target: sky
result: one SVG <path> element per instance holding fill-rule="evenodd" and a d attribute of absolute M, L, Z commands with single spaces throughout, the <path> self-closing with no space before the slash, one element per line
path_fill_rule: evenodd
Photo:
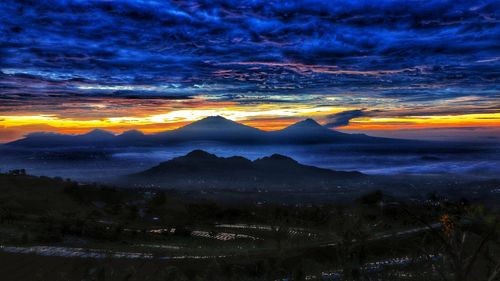
<path fill-rule="evenodd" d="M 463 139 L 479 141 L 500 141 L 500 2 L 496 0 L 475 1 L 441 0 L 314 1 L 310 0 L 288 1 L 208 1 L 102 0 L 75 1 L 1 0 L 0 5 L 0 142 L 6 142 L 36 131 L 67 133 L 82 133 L 97 127 L 117 132 L 136 129 L 149 133 L 176 128 L 207 116 L 218 115 L 265 130 L 279 129 L 305 118 L 313 118 L 332 129 L 381 136 L 430 139 Z"/>

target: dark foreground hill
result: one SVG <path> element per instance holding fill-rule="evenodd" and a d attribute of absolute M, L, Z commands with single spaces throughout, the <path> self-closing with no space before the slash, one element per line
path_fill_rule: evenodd
<path fill-rule="evenodd" d="M 199 189 L 214 188 L 223 189 L 228 188 L 233 189 L 238 188 L 253 189 L 257 188 L 270 189 L 299 189 L 329 187 L 336 181 L 356 179 L 365 176 L 359 172 L 344 172 L 303 165 L 288 157 L 276 154 L 252 161 L 243 157 L 236 156 L 227 158 L 219 157 L 201 150 L 194 150 L 186 155 L 164 162 L 148 170 L 125 177 L 124 182 L 142 185 L 151 185 L 168 188 L 186 188 Z"/>
<path fill-rule="evenodd" d="M 395 198 L 384 192 L 359 193 L 338 191 L 318 192 L 322 199 L 317 204 L 307 200 L 306 192 L 237 192 L 239 199 L 211 201 L 207 196 L 210 192 L 168 192 L 152 189 L 123 189 L 100 185 L 79 183 L 61 179 L 31 176 L 20 170 L 0 174 L 0 280 L 30 281 L 37 280 L 104 280 L 108 281 L 179 280 L 282 280 L 292 276 L 317 275 L 318 269 L 341 270 L 353 252 L 349 262 L 364 270 L 362 274 L 371 280 L 393 280 L 395 270 L 411 276 L 423 277 L 409 280 L 433 280 L 435 267 L 442 265 L 448 277 L 452 275 L 454 267 L 445 264 L 455 254 L 444 251 L 442 259 L 420 259 L 421 253 L 442 249 L 444 244 L 432 234 L 442 235 L 437 218 L 450 217 L 454 227 L 450 231 L 468 239 L 458 248 L 462 254 L 463 245 L 471 246 L 471 250 L 463 251 L 469 257 L 481 249 L 468 280 L 488 280 L 489 269 L 498 264 L 498 233 L 495 222 L 498 215 L 498 201 L 491 201 L 490 208 L 434 193 L 426 199 L 420 192 L 410 199 Z M 497 190 L 498 181 L 466 184 L 470 191 L 465 198 L 473 198 L 481 186 Z M 412 180 L 405 177 L 404 182 L 413 185 L 426 183 L 425 179 Z M 296 162 L 278 158 L 291 166 L 283 165 L 286 170 L 296 166 Z M 197 151 L 192 156 L 200 157 L 200 161 L 210 155 Z M 359 255 L 367 255 L 371 259 L 360 265 Z M 347 239 L 353 243 L 346 253 L 343 241 Z M 197 193 L 204 197 L 185 198 L 186 193 Z M 268 157 L 255 162 L 260 165 L 277 157 Z M 351 197 L 338 201 L 331 200 L 345 194 Z M 375 261 L 385 266 L 372 271 Z M 273 201 L 278 193 L 287 201 Z M 486 198 L 499 197 L 487 190 Z M 297 202 L 289 201 L 292 196 L 297 197 Z M 460 194 L 453 192 L 452 196 L 460 198 Z M 274 266 L 278 260 L 279 271 Z"/>

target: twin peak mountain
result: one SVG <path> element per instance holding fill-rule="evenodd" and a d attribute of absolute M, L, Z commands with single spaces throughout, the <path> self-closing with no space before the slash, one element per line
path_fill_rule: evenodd
<path fill-rule="evenodd" d="M 391 141 L 391 139 L 380 138 L 359 134 L 348 134 L 329 129 L 319 124 L 314 119 L 306 119 L 280 130 L 272 131 L 265 131 L 235 122 L 220 116 L 210 116 L 177 129 L 151 134 L 146 134 L 136 130 L 127 131 L 118 135 L 100 129 L 96 129 L 85 134 L 77 135 L 69 135 L 43 132 L 30 134 L 21 139 L 7 144 L 15 146 L 37 147 L 80 146 L 127 146 L 131 147 L 142 146 L 158 146 L 176 144 L 188 142 L 212 142 L 238 144 L 308 144 L 331 143 L 376 143 Z"/>
<path fill-rule="evenodd" d="M 185 155 L 174 158 L 142 172 L 122 177 L 118 183 L 127 186 L 154 186 L 162 188 L 198 189 L 222 188 L 253 189 L 291 189 L 295 190 L 307 188 L 330 188 L 332 184 L 365 178 L 365 175 L 355 171 L 335 171 L 301 164 L 293 159 L 282 155 L 276 154 L 254 160 L 250 160 L 240 156 L 220 157 L 201 150 L 195 150 Z"/>

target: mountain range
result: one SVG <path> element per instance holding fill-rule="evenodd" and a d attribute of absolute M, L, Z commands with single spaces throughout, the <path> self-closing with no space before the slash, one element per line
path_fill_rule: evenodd
<path fill-rule="evenodd" d="M 362 134 L 348 134 L 329 129 L 321 125 L 312 119 L 306 119 L 280 130 L 272 131 L 265 131 L 238 123 L 219 116 L 210 116 L 177 129 L 151 134 L 145 134 L 136 130 L 129 131 L 116 135 L 111 132 L 99 129 L 93 130 L 85 134 L 77 135 L 69 135 L 43 132 L 29 134 L 23 138 L 6 144 L 11 146 L 32 147 L 56 147 L 79 146 L 110 146 L 115 147 L 160 146 L 186 142 L 205 141 L 238 144 L 305 144 L 328 143 L 371 143 L 400 142 L 404 140 L 373 137 Z"/>
<path fill-rule="evenodd" d="M 252 189 L 258 188 L 273 189 L 283 189 L 326 188 L 331 187 L 334 182 L 357 179 L 365 177 L 362 173 L 354 171 L 353 172 L 337 171 L 304 165 L 299 163 L 293 159 L 279 154 L 275 154 L 252 161 L 244 157 L 236 156 L 225 158 L 200 150 L 195 150 L 185 155 L 163 162 L 156 166 L 142 172 L 126 176 L 121 180 L 128 185 L 155 186 L 165 188 L 176 188 L 201 189 L 222 188 L 233 189 L 237 188 Z"/>

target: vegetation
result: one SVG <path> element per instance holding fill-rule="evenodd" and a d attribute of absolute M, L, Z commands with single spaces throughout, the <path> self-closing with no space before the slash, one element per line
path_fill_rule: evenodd
<path fill-rule="evenodd" d="M 463 200 L 450 200 L 441 194 L 432 193 L 424 198 L 394 198 L 380 191 L 369 192 L 355 200 L 342 203 L 332 203 L 292 205 L 288 204 L 260 204 L 197 199 L 172 191 L 148 189 L 123 189 L 93 184 L 81 184 L 64 179 L 31 176 L 20 170 L 0 175 L 0 275 L 3 280 L 448 280 L 464 281 L 499 280 L 500 262 L 499 210 Z"/>

